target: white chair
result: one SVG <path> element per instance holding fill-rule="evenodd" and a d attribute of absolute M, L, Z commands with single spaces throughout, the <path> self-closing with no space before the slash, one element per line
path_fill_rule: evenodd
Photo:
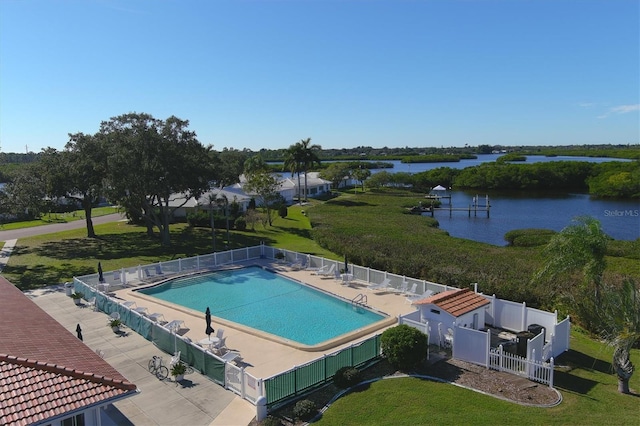
<path fill-rule="evenodd" d="M 154 313 L 147 315 L 149 319 L 150 319 L 155 322 L 166 322 L 164 315 L 161 313 Z"/>
<path fill-rule="evenodd" d="M 96 301 L 96 297 L 92 297 L 92 298 L 88 300 L 88 306 L 92 308 L 93 311 L 96 311 L 97 309 Z"/>
<path fill-rule="evenodd" d="M 328 269 L 327 269 L 323 271 L 319 271 L 318 274 L 319 275 L 326 277 L 328 276 L 329 277 L 334 274 L 334 273 L 336 266 L 335 264 L 331 264 Z"/>
<path fill-rule="evenodd" d="M 219 354 L 223 353 L 226 348 L 226 335 L 225 337 L 221 337 L 218 342 L 214 343 L 213 342 L 210 346 L 211 351 L 215 353 Z"/>
<path fill-rule="evenodd" d="M 112 319 L 120 319 L 121 317 L 119 312 L 115 311 L 113 312 L 108 316 Z"/>
<path fill-rule="evenodd" d="M 218 339 L 222 339 L 224 331 L 224 329 L 222 328 L 218 328 L 216 332 L 215 338 L 216 336 Z"/>
<path fill-rule="evenodd" d="M 367 289 L 372 291 L 383 290 L 387 289 L 390 285 L 390 280 L 389 278 L 385 278 L 381 283 L 377 284 L 372 284 L 367 287 Z"/>
<path fill-rule="evenodd" d="M 410 295 L 406 297 L 406 301 L 409 305 L 416 301 L 424 299 L 430 297 L 433 293 L 433 291 L 429 290 L 428 290 L 424 292 L 425 293 L 419 295 L 415 294 Z"/>
<path fill-rule="evenodd" d="M 403 294 L 407 292 L 409 287 L 409 285 L 407 281 L 405 280 L 404 279 L 401 285 L 396 291 Z M 417 284 L 415 284 L 416 287 L 415 286 L 414 290 L 414 292 L 417 287 Z"/>

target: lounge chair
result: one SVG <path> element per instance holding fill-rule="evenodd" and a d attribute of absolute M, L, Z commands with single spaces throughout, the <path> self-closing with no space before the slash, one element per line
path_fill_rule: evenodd
<path fill-rule="evenodd" d="M 149 308 L 143 307 L 137 307 L 131 310 L 141 315 L 146 316 L 149 314 L 148 309 Z"/>
<path fill-rule="evenodd" d="M 418 300 L 424 299 L 431 296 L 434 292 L 432 290 L 428 290 L 423 293 L 418 295 L 419 294 L 413 294 L 406 297 L 406 301 L 408 304 L 412 304 L 414 302 Z"/>
<path fill-rule="evenodd" d="M 407 292 L 409 287 L 408 287 L 409 285 L 407 281 L 405 280 L 404 279 L 401 285 L 396 291 L 403 294 Z M 414 292 L 417 287 L 417 284 L 415 284 L 415 286 L 413 289 Z"/>
<path fill-rule="evenodd" d="M 307 268 L 308 271 L 311 271 L 311 274 L 314 275 L 321 275 L 323 274 L 329 269 L 330 265 L 328 264 L 323 266 L 315 268 Z"/>
<path fill-rule="evenodd" d="M 302 270 L 306 268 L 306 258 L 301 259 L 303 260 L 296 260 L 296 262 L 292 263 L 290 266 L 292 270 Z"/>
<path fill-rule="evenodd" d="M 166 322 L 164 315 L 161 313 L 156 313 L 158 312 L 147 315 L 148 318 L 155 322 Z"/>
<path fill-rule="evenodd" d="M 385 278 L 381 283 L 377 284 L 372 284 L 367 287 L 367 289 L 373 291 L 384 290 L 391 286 L 390 285 L 390 280 L 389 278 Z"/>
<path fill-rule="evenodd" d="M 410 289 L 404 292 L 409 297 L 413 296 L 417 296 L 416 292 L 418 283 L 414 283 Z"/>
<path fill-rule="evenodd" d="M 335 270 L 336 266 L 335 264 L 331 264 L 328 269 L 327 269 L 324 271 L 319 271 L 318 274 L 319 275 L 326 277 L 329 277 L 333 275 Z"/>
<path fill-rule="evenodd" d="M 240 353 L 235 351 L 231 351 L 231 350 L 220 356 L 221 359 L 226 362 L 236 362 L 240 360 L 241 358 Z"/>

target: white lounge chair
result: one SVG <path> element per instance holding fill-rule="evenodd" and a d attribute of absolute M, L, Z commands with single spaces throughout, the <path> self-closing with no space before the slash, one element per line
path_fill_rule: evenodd
<path fill-rule="evenodd" d="M 424 299 L 431 296 L 434 292 L 432 290 L 428 290 L 423 293 L 419 295 L 417 294 L 410 295 L 406 297 L 406 301 L 408 304 L 412 304 L 414 302 L 418 300 Z"/>
<path fill-rule="evenodd" d="M 223 361 L 231 363 L 232 362 L 236 362 L 240 360 L 241 358 L 240 353 L 235 351 L 229 351 L 219 357 L 223 360 Z"/>
<path fill-rule="evenodd" d="M 385 278 L 381 283 L 377 284 L 372 284 L 367 287 L 367 289 L 373 291 L 384 290 L 391 286 L 390 285 L 390 280 L 389 278 Z"/>
<path fill-rule="evenodd" d="M 335 264 L 331 264 L 327 270 L 323 271 L 319 271 L 318 274 L 319 275 L 326 277 L 328 276 L 329 277 L 333 275 L 335 270 L 336 266 Z"/>
<path fill-rule="evenodd" d="M 401 285 L 396 291 L 403 294 L 407 292 L 409 287 L 409 285 L 407 281 L 405 280 L 404 279 Z M 417 284 L 415 284 L 414 290 L 414 292 L 416 287 L 417 289 Z"/>
<path fill-rule="evenodd" d="M 166 322 L 164 315 L 161 313 L 153 313 L 146 316 L 148 317 L 148 318 L 155 322 Z"/>
<path fill-rule="evenodd" d="M 296 262 L 292 263 L 290 267 L 291 267 L 292 270 L 302 270 L 306 268 L 306 258 L 304 258 L 300 260 L 296 260 Z"/>

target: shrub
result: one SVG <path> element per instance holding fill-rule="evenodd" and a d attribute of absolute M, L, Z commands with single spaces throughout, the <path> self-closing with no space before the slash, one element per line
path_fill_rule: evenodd
<path fill-rule="evenodd" d="M 307 421 L 313 418 L 317 412 L 316 406 L 314 402 L 310 400 L 306 399 L 305 400 L 301 400 L 296 403 L 293 409 L 293 414 L 295 418 L 303 421 Z"/>
<path fill-rule="evenodd" d="M 283 218 L 287 217 L 288 213 L 288 209 L 287 209 L 286 205 L 281 205 L 278 209 L 278 215 L 282 218 Z"/>
<path fill-rule="evenodd" d="M 186 366 L 183 362 L 178 362 L 172 366 L 171 369 L 171 374 L 174 376 L 182 375 L 185 374 L 186 370 Z"/>
<path fill-rule="evenodd" d="M 281 426 L 282 422 L 277 418 L 272 416 L 268 416 L 260 422 L 260 426 Z"/>
<path fill-rule="evenodd" d="M 428 344 L 427 340 L 427 336 L 418 330 L 405 324 L 387 329 L 381 336 L 381 346 L 382 352 L 390 364 L 403 371 L 413 368 L 425 359 Z"/>
<path fill-rule="evenodd" d="M 507 241 L 510 246 L 525 247 L 531 247 L 540 246 L 548 244 L 550 240 L 556 233 L 555 231 L 546 229 L 519 229 L 507 232 L 504 237 L 505 241 Z"/>
<path fill-rule="evenodd" d="M 204 211 L 198 211 L 187 214 L 187 223 L 192 227 L 210 227 L 210 219 L 208 213 Z"/>
<path fill-rule="evenodd" d="M 234 225 L 236 230 L 242 231 L 246 230 L 247 224 L 247 223 L 244 217 L 239 217 L 235 220 Z"/>
<path fill-rule="evenodd" d="M 357 368 L 348 366 L 340 368 L 334 375 L 333 381 L 336 386 L 341 389 L 345 389 L 354 386 L 362 381 L 362 376 L 360 372 Z"/>

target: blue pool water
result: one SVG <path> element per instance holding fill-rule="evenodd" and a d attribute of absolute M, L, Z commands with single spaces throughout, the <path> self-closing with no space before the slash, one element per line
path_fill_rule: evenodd
<path fill-rule="evenodd" d="M 348 302 L 321 292 L 277 274 L 258 267 L 250 267 L 241 269 L 222 271 L 196 276 L 175 279 L 154 287 L 139 291 L 162 300 L 203 312 L 209 307 L 212 315 L 306 345 L 316 345 L 325 341 L 370 325 L 386 317 L 365 309 L 356 309 Z"/>

